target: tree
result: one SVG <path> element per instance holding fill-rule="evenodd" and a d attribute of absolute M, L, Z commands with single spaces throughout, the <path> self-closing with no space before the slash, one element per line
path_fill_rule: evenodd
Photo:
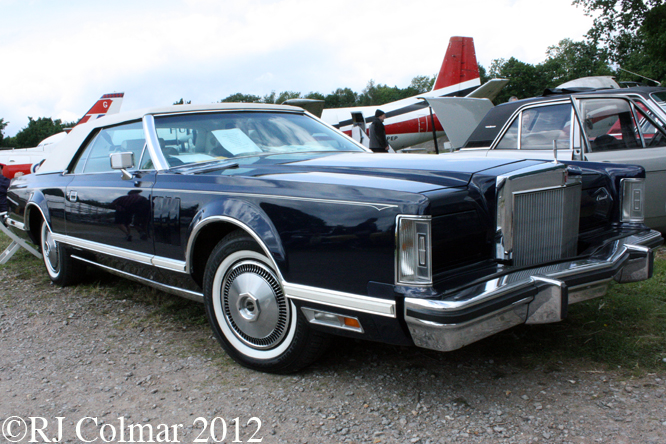
<path fill-rule="evenodd" d="M 648 12 L 641 28 L 639 29 L 638 34 L 643 43 L 644 55 L 652 61 L 648 66 L 649 70 L 644 75 L 658 80 L 662 82 L 666 81 L 666 3 L 652 9 Z M 639 66 L 646 66 L 644 64 Z"/>
<path fill-rule="evenodd" d="M 545 69 L 540 65 L 536 66 L 522 62 L 513 57 L 508 60 L 500 59 L 496 59 L 492 61 L 490 71 L 491 78 L 501 78 L 508 79 L 509 83 L 503 89 L 495 100 L 495 103 L 502 103 L 507 101 L 511 96 L 515 96 L 521 99 L 541 95 L 545 88 L 552 83 L 547 77 Z"/>
<path fill-rule="evenodd" d="M 182 98 L 178 101 L 173 103 L 173 105 L 180 105 L 187 104 L 191 104 L 191 101 L 184 102 L 184 99 Z"/>
<path fill-rule="evenodd" d="M 286 91 L 282 91 L 278 96 L 274 103 L 281 104 L 285 102 L 286 100 L 300 98 L 300 92 Z"/>
<path fill-rule="evenodd" d="M 606 52 L 599 49 L 595 44 L 582 41 L 575 42 L 570 39 L 563 39 L 556 45 L 548 47 L 547 53 L 547 59 L 541 64 L 544 72 L 543 76 L 550 79 L 548 87 L 553 87 L 559 84 L 582 77 L 592 76 L 609 75 L 613 74 L 609 66 Z"/>
<path fill-rule="evenodd" d="M 361 94 L 358 98 L 359 105 L 364 106 L 378 106 L 382 104 L 402 99 L 409 96 L 404 96 L 404 92 L 400 90 L 397 86 L 391 87 L 387 85 L 375 84 L 374 80 L 370 80 Z"/>
<path fill-rule="evenodd" d="M 36 147 L 40 141 L 50 136 L 63 131 L 64 127 L 60 119 L 53 120 L 50 118 L 42 117 L 35 120 L 31 117 L 28 117 L 29 121 L 28 126 L 24 128 L 15 135 L 13 144 L 17 148 Z"/>
<path fill-rule="evenodd" d="M 338 88 L 330 94 L 325 97 L 325 108 L 332 108 L 351 107 L 357 105 L 358 94 L 349 88 Z"/>
<path fill-rule="evenodd" d="M 488 74 L 486 70 L 482 65 L 478 65 L 480 80 L 481 84 L 483 84 L 492 78 L 488 75 Z M 433 76 L 433 84 L 435 78 Z"/>
<path fill-rule="evenodd" d="M 10 122 L 6 122 L 5 123 L 4 118 L 0 118 L 0 147 L 5 145 L 3 143 L 5 139 L 4 136 L 4 130 L 8 124 Z"/>
<path fill-rule="evenodd" d="M 303 97 L 307 99 L 320 100 L 325 100 L 325 96 L 322 94 L 318 92 L 310 92 Z"/>
<path fill-rule="evenodd" d="M 583 7 L 586 15 L 595 17 L 592 27 L 587 33 L 587 37 L 591 43 L 607 51 L 609 60 L 622 66 L 626 66 L 643 51 L 643 42 L 638 33 L 650 11 L 654 8 L 663 4 L 665 0 L 573 0 L 574 5 Z"/>
<path fill-rule="evenodd" d="M 221 100 L 220 102 L 239 102 L 252 103 L 261 101 L 261 97 L 254 95 L 249 94 L 235 93 Z"/>
<path fill-rule="evenodd" d="M 427 92 L 432 90 L 435 80 L 435 76 L 417 76 L 412 79 L 410 84 L 407 89 L 409 92 L 407 97 Z"/>

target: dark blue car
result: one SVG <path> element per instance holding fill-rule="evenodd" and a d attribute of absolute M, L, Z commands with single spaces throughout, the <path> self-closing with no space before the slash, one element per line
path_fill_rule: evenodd
<path fill-rule="evenodd" d="M 564 318 L 571 303 L 603 295 L 610 281 L 629 282 L 648 279 L 652 272 L 653 249 L 663 242 L 661 235 L 642 224 L 645 174 L 641 167 L 606 164 L 414 155 L 374 154 L 299 108 L 267 105 L 221 104 L 204 106 L 179 106 L 113 115 L 76 127 L 35 174 L 15 179 L 9 191 L 10 209 L 8 225 L 41 247 L 49 278 L 58 285 L 71 285 L 84 276 L 85 267 L 93 266 L 205 304 L 211 327 L 224 349 L 240 364 L 258 370 L 283 373 L 297 371 L 323 354 L 331 334 L 446 351 L 458 348 L 518 324 L 555 322 Z"/>

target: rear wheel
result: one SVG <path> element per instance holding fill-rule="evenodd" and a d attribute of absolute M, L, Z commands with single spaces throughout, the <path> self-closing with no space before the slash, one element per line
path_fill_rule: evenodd
<path fill-rule="evenodd" d="M 71 257 L 63 245 L 55 241 L 47 223 L 43 221 L 41 229 L 41 240 L 40 245 L 45 266 L 50 278 L 53 283 L 63 287 L 77 283 L 81 278 L 85 270 L 85 265 L 80 262 L 73 259 Z"/>
<path fill-rule="evenodd" d="M 303 316 L 285 296 L 279 279 L 270 262 L 253 239 L 240 230 L 230 234 L 220 241 L 213 251 L 207 263 L 204 278 L 204 291 L 206 311 L 211 326 L 218 340 L 229 355 L 241 365 L 257 370 L 275 373 L 289 373 L 294 372 L 314 362 L 324 351 L 329 339 L 328 335 L 312 330 Z"/>

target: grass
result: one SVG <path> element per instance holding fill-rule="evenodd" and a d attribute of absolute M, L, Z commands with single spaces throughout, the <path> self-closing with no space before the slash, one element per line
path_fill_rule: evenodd
<path fill-rule="evenodd" d="M 545 371 L 556 371 L 566 367 L 573 362 L 586 362 L 605 369 L 622 369 L 632 371 L 663 371 L 666 366 L 666 275 L 666 259 L 663 248 L 657 255 L 652 280 L 628 284 L 611 284 L 607 296 L 571 305 L 568 311 L 568 318 L 559 323 L 540 325 L 524 325 L 503 332 L 464 349 L 466 353 L 482 354 L 497 358 L 510 358 L 526 367 L 542 366 Z"/>
<path fill-rule="evenodd" d="M 555 371 L 574 365 L 590 366 L 596 369 L 620 369 L 640 373 L 666 370 L 666 256 L 666 249 L 661 249 L 656 256 L 654 276 L 651 280 L 630 284 L 612 284 L 606 296 L 570 306 L 568 318 L 560 323 L 541 325 L 524 325 L 506 331 L 446 355 L 446 359 L 463 361 L 471 357 L 512 361 L 519 366 L 529 368 L 540 367 L 547 371 Z M 80 295 L 120 300 L 125 299 L 151 307 L 150 315 L 132 322 L 142 326 L 154 325 L 164 328 L 200 327 L 207 323 L 203 305 L 167 294 L 90 268 L 86 281 L 76 288 Z M 0 269 L 12 275 L 12 279 L 30 280 L 38 287 L 49 288 L 50 283 L 42 261 L 22 250 Z M 0 233 L 0 251 L 9 244 L 9 239 Z"/>

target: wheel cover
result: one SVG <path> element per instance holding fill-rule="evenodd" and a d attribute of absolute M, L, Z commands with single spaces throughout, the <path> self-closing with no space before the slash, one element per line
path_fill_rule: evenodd
<path fill-rule="evenodd" d="M 243 260 L 233 265 L 226 274 L 222 284 L 221 295 L 222 305 L 225 321 L 235 336 L 247 345 L 255 349 L 269 349 L 274 347 L 282 341 L 288 330 L 289 324 L 289 309 L 277 277 L 265 264 L 252 260 Z"/>
<path fill-rule="evenodd" d="M 59 274 L 60 261 L 58 243 L 53 239 L 52 234 L 48 227 L 44 224 L 42 231 L 42 249 L 44 260 L 50 274 L 55 275 Z"/>

